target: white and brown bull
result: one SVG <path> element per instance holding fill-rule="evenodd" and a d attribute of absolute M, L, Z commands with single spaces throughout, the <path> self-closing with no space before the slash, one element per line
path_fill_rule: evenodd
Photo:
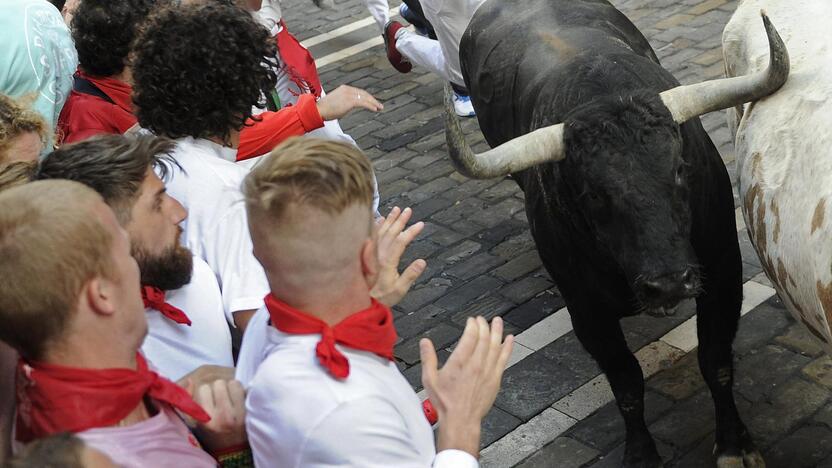
<path fill-rule="evenodd" d="M 738 160 L 739 194 L 748 231 L 765 271 L 791 313 L 825 344 L 827 351 L 832 353 L 832 206 L 832 57 L 832 0 L 743 0 L 724 30 L 723 41 L 727 76 L 740 76 L 766 69 L 770 49 L 765 33 L 758 27 L 760 10 L 764 9 L 775 23 L 788 48 L 791 60 L 791 72 L 787 82 L 778 92 L 764 99 L 729 110 L 729 125 L 736 130 L 735 148 Z"/>

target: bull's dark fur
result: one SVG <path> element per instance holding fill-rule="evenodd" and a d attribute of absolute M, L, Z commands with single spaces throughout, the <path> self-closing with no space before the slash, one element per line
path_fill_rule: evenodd
<path fill-rule="evenodd" d="M 492 147 L 540 127 L 564 122 L 565 161 L 540 165 L 512 175 L 525 193 L 527 217 L 541 258 L 567 303 L 577 336 L 609 378 L 627 427 L 626 466 L 653 466 L 661 462 L 643 418 L 643 376 L 636 360 L 628 349 L 618 320 L 658 301 L 675 302 L 686 296 L 676 290 L 655 299 L 635 293 L 644 278 L 678 277 L 687 269 L 695 276 L 687 285 L 697 297 L 700 366 L 715 400 L 718 455 L 741 456 L 756 450 L 736 411 L 732 391 L 732 350 L 742 299 L 741 257 L 737 240 L 733 198 L 728 174 L 719 154 L 697 118 L 678 126 L 658 94 L 680 83 L 662 67 L 645 38 L 625 16 L 603 0 L 488 0 L 476 13 L 461 42 L 461 66 L 485 138 Z"/>

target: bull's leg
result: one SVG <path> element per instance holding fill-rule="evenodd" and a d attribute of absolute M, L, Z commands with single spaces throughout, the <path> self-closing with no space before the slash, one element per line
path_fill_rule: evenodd
<path fill-rule="evenodd" d="M 705 277 L 712 279 L 704 285 L 705 293 L 697 299 L 697 330 L 699 343 L 698 358 L 701 372 L 710 390 L 714 402 L 716 426 L 715 437 L 716 441 L 714 450 L 717 457 L 717 466 L 721 468 L 751 468 L 764 467 L 765 464 L 738 412 L 733 395 L 733 359 L 732 344 L 737 331 L 743 292 L 739 281 L 726 280 L 723 275 L 726 270 L 722 270 L 723 276 L 715 272 Z"/>
<path fill-rule="evenodd" d="M 578 311 L 572 314 L 573 327 L 577 337 L 585 348 L 597 362 L 609 381 L 618 406 L 625 423 L 626 433 L 625 451 L 623 463 L 624 467 L 658 467 L 662 465 L 655 443 L 648 430 L 644 417 L 644 386 L 643 373 L 637 360 L 628 347 L 618 319 L 591 317 Z"/>

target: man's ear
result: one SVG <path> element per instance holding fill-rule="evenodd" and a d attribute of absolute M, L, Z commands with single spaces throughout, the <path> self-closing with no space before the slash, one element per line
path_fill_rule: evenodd
<path fill-rule="evenodd" d="M 104 315 L 113 315 L 116 311 L 116 306 L 115 299 L 116 295 L 115 286 L 112 282 L 104 278 L 96 276 L 85 284 L 83 291 L 89 305 L 90 309 L 99 314 Z"/>
<path fill-rule="evenodd" d="M 361 262 L 362 272 L 369 288 L 372 289 L 376 282 L 379 274 L 379 265 L 377 247 L 375 237 L 366 239 L 362 245 L 360 253 L 361 257 Z"/>

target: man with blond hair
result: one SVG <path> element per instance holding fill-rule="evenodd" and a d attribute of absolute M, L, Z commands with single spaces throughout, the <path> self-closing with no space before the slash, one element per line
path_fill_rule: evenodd
<path fill-rule="evenodd" d="M 229 448 L 246 442 L 241 423 L 243 390 L 238 382 L 221 380 L 201 384 L 194 390 L 195 400 L 185 390 L 154 372 L 138 351 L 148 329 L 140 292 L 139 269 L 130 254 L 130 241 L 111 210 L 97 193 L 77 182 L 52 180 L 34 182 L 0 192 L 0 307 L 0 339 L 15 348 L 21 358 L 17 367 L 17 397 L 16 440 L 19 444 L 61 432 L 75 432 L 86 444 L 109 455 L 117 465 L 129 467 L 152 466 L 214 467 L 218 462 L 201 448 L 178 413 L 196 420 L 195 431 L 205 449 L 220 456 Z"/>
<path fill-rule="evenodd" d="M 438 371 L 436 354 L 430 340 L 422 340 L 423 382 L 439 414 L 438 454 L 432 431 L 418 398 L 395 364 L 392 349 L 397 338 L 390 309 L 371 297 L 379 272 L 379 250 L 398 249 L 399 245 L 379 245 L 371 208 L 373 188 L 370 162 L 359 150 L 344 144 L 308 138 L 290 140 L 277 148 L 246 177 L 243 188 L 255 255 L 266 273 L 271 290 L 265 301 L 266 320 L 254 320 L 244 338 L 237 375 L 248 389 L 246 427 L 257 466 L 476 467 L 482 419 L 495 399 L 512 344 L 512 338 L 502 339 L 502 321 L 497 317 L 491 326 L 481 317 L 469 319 L 459 343 L 443 368 Z M 264 339 L 249 340 L 261 328 Z M 393 228 L 387 222 L 379 230 Z"/>

